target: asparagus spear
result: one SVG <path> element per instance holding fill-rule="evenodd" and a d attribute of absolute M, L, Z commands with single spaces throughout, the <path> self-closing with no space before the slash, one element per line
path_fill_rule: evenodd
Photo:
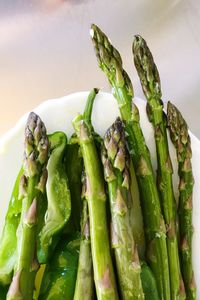
<path fill-rule="evenodd" d="M 84 175 L 83 177 L 83 190 L 82 194 L 83 200 L 82 216 L 81 221 L 81 235 L 82 235 L 80 244 L 80 248 L 78 268 L 76 283 L 74 298 L 72 299 L 76 300 L 80 300 L 81 299 L 86 300 L 90 300 L 94 299 L 94 292 L 93 269 L 92 265 L 91 244 L 90 237 L 89 222 L 88 207 L 86 197 L 85 199 L 86 187 L 86 179 Z"/>
<path fill-rule="evenodd" d="M 188 131 L 188 127 L 180 112 L 172 103 L 168 102 L 167 113 L 168 123 L 171 139 L 175 147 L 177 152 L 178 166 L 178 171 L 180 180 L 179 185 L 179 219 L 180 241 L 180 247 L 181 263 L 182 273 L 186 291 L 186 299 L 191 300 L 196 298 L 196 287 L 193 269 L 192 264 L 192 235 L 193 231 L 192 220 L 192 196 L 194 181 L 192 172 L 191 159 L 192 155 L 190 137 Z"/>
<path fill-rule="evenodd" d="M 129 213 L 131 225 L 135 242 L 137 246 L 139 256 L 140 260 L 145 258 L 146 245 L 145 244 L 144 222 L 143 221 L 142 210 L 140 202 L 140 198 L 138 185 L 135 172 L 133 165 L 132 160 L 130 160 L 130 166 L 129 170 L 130 174 L 130 196 L 129 194 L 130 199 L 128 203 L 129 203 Z"/>
<path fill-rule="evenodd" d="M 74 233 L 73 235 L 62 235 L 60 240 L 56 247 L 53 255 L 51 260 L 47 263 L 42 282 L 41 286 L 40 293 L 38 300 L 72 300 L 73 298 L 76 280 L 79 253 L 80 243 L 80 237 L 78 233 Z"/>
<path fill-rule="evenodd" d="M 133 90 L 130 79 L 124 69 L 123 70 L 122 61 L 119 52 L 113 47 L 106 36 L 96 25 L 92 25 L 91 31 L 91 35 L 100 68 L 104 71 L 109 81 L 113 88 L 113 93 L 117 100 L 122 119 L 124 122 L 129 146 L 129 150 L 133 160 L 134 168 L 135 168 L 139 186 L 144 217 L 144 221 L 147 244 L 147 257 L 150 265 L 155 275 L 159 292 L 160 299 L 170 299 L 170 291 L 169 272 L 166 241 L 166 230 L 163 218 L 161 212 L 159 196 L 153 172 L 149 151 L 146 145 L 139 121 L 139 113 L 135 104 L 132 104 Z"/>
<path fill-rule="evenodd" d="M 153 125 L 156 145 L 158 168 L 157 177 L 158 187 L 161 198 L 161 206 L 163 213 L 167 230 L 167 244 L 169 265 L 171 294 L 171 299 L 185 299 L 185 292 L 183 288 L 184 286 L 180 268 L 176 224 L 176 205 L 173 188 L 172 177 L 173 171 L 169 152 L 166 127 L 166 119 L 163 110 L 163 103 L 161 99 L 162 95 L 161 90 L 160 79 L 158 71 L 153 59 L 153 57 L 145 41 L 141 36 L 135 36 L 133 47 L 134 61 L 141 83 L 143 91 L 147 100 L 147 110 L 149 119 Z"/>
<path fill-rule="evenodd" d="M 16 232 L 20 221 L 21 209 L 22 202 L 19 196 L 19 187 L 23 188 L 23 178 L 22 176 L 23 172 L 23 168 L 21 168 L 16 179 L 13 190 L 11 196 L 8 209 L 5 220 L 4 228 L 2 234 L 0 242 L 0 283 L 4 286 L 9 285 L 12 279 L 12 275 L 15 263 L 16 263 L 16 259 L 17 239 Z"/>
<path fill-rule="evenodd" d="M 108 184 L 108 188 L 110 201 L 112 232 L 112 247 L 114 248 L 119 284 L 119 288 L 122 299 L 144 299 L 141 280 L 140 276 L 141 270 L 138 254 L 137 247 L 134 240 L 132 229 L 129 217 L 128 207 L 129 187 L 130 184 L 129 171 L 130 164 L 128 154 L 125 143 L 125 134 L 121 120 L 118 118 L 112 126 L 108 129 L 104 138 L 104 144 L 102 147 L 102 160 L 104 167 L 104 177 Z"/>
<path fill-rule="evenodd" d="M 80 147 L 78 143 L 78 139 L 75 133 L 73 133 L 67 146 L 65 156 L 65 162 L 67 174 L 69 180 L 69 184 L 71 195 L 71 215 L 68 223 L 65 229 L 65 232 L 70 232 L 74 231 L 75 232 L 80 230 L 80 226 L 81 204 L 81 191 L 82 185 L 81 180 L 81 176 L 83 168 L 83 161 L 81 155 Z M 88 96 L 84 112 L 84 116 L 88 124 L 93 131 L 91 120 L 92 111 L 94 100 L 99 91 L 97 88 L 91 90 Z"/>
<path fill-rule="evenodd" d="M 67 141 L 66 135 L 62 132 L 56 132 L 48 136 L 51 147 L 51 151 L 50 156 L 47 167 L 48 173 L 48 178 L 46 186 L 48 205 L 45 217 L 45 223 L 39 235 L 38 255 L 38 259 L 40 263 L 46 263 L 53 251 L 58 241 L 60 235 L 64 227 L 68 221 L 71 213 L 71 202 L 70 193 L 68 185 L 68 180 L 65 168 L 63 163 L 63 159 L 65 152 Z"/>
<path fill-rule="evenodd" d="M 81 226 L 81 230 L 82 238 L 80 246 L 79 262 L 78 269 L 74 299 L 85 299 L 83 300 L 90 299 L 94 299 L 94 289 L 92 260 L 91 251 L 91 246 L 89 226 L 89 222 L 88 207 L 86 197 L 86 182 L 85 171 L 83 174 L 82 199 L 83 205 L 82 209 Z M 84 118 L 91 130 L 94 131 L 91 120 L 93 106 L 95 98 L 99 90 L 95 88 L 89 93 L 87 100 L 84 112 Z"/>
<path fill-rule="evenodd" d="M 117 291 L 111 257 L 108 233 L 106 221 L 106 197 L 104 187 L 103 174 L 101 174 L 101 167 L 91 130 L 81 115 L 78 115 L 73 121 L 73 125 L 76 133 L 79 139 L 83 158 L 86 175 L 86 197 L 88 202 L 90 223 L 91 244 L 94 273 L 94 277 L 98 300 L 114 299 L 118 299 Z"/>
<path fill-rule="evenodd" d="M 8 300 L 24 299 L 25 300 L 32 300 L 34 287 L 34 279 L 39 266 L 36 255 L 36 244 L 37 222 L 39 196 L 39 192 L 45 190 L 46 178 L 47 178 L 46 165 L 48 158 L 48 140 L 45 127 L 39 116 L 32 112 L 29 116 L 28 119 L 25 130 L 25 139 L 24 160 L 23 164 L 25 185 L 24 183 L 24 196 L 22 204 L 22 212 L 18 232 L 18 245 L 17 262 L 15 268 L 15 273 L 7 295 Z"/>

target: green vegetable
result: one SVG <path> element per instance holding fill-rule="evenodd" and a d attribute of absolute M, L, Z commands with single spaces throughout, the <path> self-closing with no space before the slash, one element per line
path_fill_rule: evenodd
<path fill-rule="evenodd" d="M 158 300 L 160 299 L 158 294 L 155 277 L 154 276 L 151 270 L 146 263 L 143 262 L 141 265 L 141 271 L 142 269 L 141 275 L 142 285 L 145 296 L 145 300 Z"/>
<path fill-rule="evenodd" d="M 50 256 L 58 241 L 59 236 L 69 219 L 71 211 L 71 201 L 67 175 L 66 172 L 63 161 L 63 159 L 65 152 L 67 141 L 66 135 L 62 132 L 57 132 L 49 135 L 49 139 L 51 147 L 51 151 L 50 156 L 47 167 L 48 173 L 48 178 L 46 186 L 46 190 L 48 202 L 47 210 L 45 216 L 45 223 L 39 235 L 38 258 L 40 263 L 46 263 Z"/>
<path fill-rule="evenodd" d="M 23 167 L 24 171 L 23 178 L 23 189 L 22 210 L 20 222 L 17 234 L 18 238 L 17 257 L 14 276 L 7 295 L 7 300 L 32 300 L 33 296 L 35 276 L 39 266 L 36 255 L 37 227 L 38 203 L 41 201 L 40 194 L 45 191 L 46 180 L 47 176 L 46 166 L 48 158 L 49 144 L 45 127 L 39 116 L 32 112 L 29 116 L 28 119 L 25 130 L 25 143 Z"/>
<path fill-rule="evenodd" d="M 72 300 L 73 298 L 76 280 L 78 263 L 79 252 L 80 242 L 79 234 L 74 234 L 71 236 L 62 236 L 54 252 L 51 260 L 47 264 L 44 274 L 41 286 L 40 293 L 38 300 Z"/>
<path fill-rule="evenodd" d="M 18 176 L 17 176 L 11 196 L 6 216 L 5 221 L 4 227 L 0 241 L 0 284 L 5 285 L 3 286 L 10 284 L 12 277 L 13 270 L 16 262 L 17 239 L 16 232 L 20 221 L 21 211 L 21 207 L 22 203 L 19 194 L 19 186 L 23 187 L 22 186 L 22 182 L 23 178 L 22 176 L 23 172 L 23 167 L 19 172 Z M 19 183 L 21 179 L 21 184 Z"/>
<path fill-rule="evenodd" d="M 185 121 L 180 112 L 172 103 L 168 102 L 167 113 L 168 123 L 171 139 L 175 147 L 177 152 L 179 181 L 179 220 L 180 242 L 180 246 L 181 268 L 186 291 L 186 299 L 191 300 L 196 299 L 196 287 L 192 263 L 192 236 L 193 232 L 192 219 L 192 196 L 194 181 L 192 170 L 191 159 L 192 155 L 190 137 L 188 131 L 188 127 Z"/>
<path fill-rule="evenodd" d="M 129 77 L 123 68 L 121 57 L 119 53 L 111 44 L 106 36 L 96 25 L 92 25 L 91 34 L 98 62 L 100 67 L 105 73 L 113 89 L 113 93 L 117 100 L 122 119 L 125 124 L 125 128 L 129 147 L 129 151 L 132 157 L 134 167 L 136 171 L 137 178 L 141 197 L 147 246 L 147 258 L 155 276 L 159 292 L 160 299 L 170 299 L 170 290 L 169 271 L 167 251 L 166 240 L 166 230 L 164 220 L 161 212 L 159 196 L 153 172 L 149 151 L 146 145 L 144 137 L 140 126 L 139 117 L 139 112 L 135 104 L 132 103 L 133 93 L 132 85 Z"/>
<path fill-rule="evenodd" d="M 83 195 L 82 193 L 83 201 L 83 205 L 81 221 L 81 235 L 80 250 L 78 268 L 74 298 L 74 300 L 78 300 L 82 299 L 86 300 L 90 300 L 94 299 L 94 290 L 93 269 L 92 262 L 91 245 L 90 236 L 89 221 L 88 208 L 87 201 L 85 197 L 86 189 L 86 185 L 85 178 L 84 176 L 83 183 Z"/>
<path fill-rule="evenodd" d="M 138 185 L 135 172 L 132 161 L 131 159 L 129 163 L 130 165 L 129 169 L 130 177 L 130 193 L 129 197 L 131 198 L 129 201 L 129 210 L 128 210 L 132 229 L 135 242 L 137 246 L 139 257 L 140 259 L 144 259 L 145 257 L 146 244 L 145 240 L 144 225 L 141 206 L 140 202 L 140 198 Z"/>
<path fill-rule="evenodd" d="M 79 231 L 80 229 L 80 225 L 81 203 L 81 186 L 82 188 L 81 180 L 81 176 L 83 168 L 83 161 L 78 140 L 76 134 L 74 133 L 71 138 L 68 145 L 67 145 L 65 157 L 65 162 L 67 174 L 69 180 L 69 184 L 71 195 L 71 206 L 72 206 L 70 219 L 65 230 L 66 232 Z M 91 90 L 88 96 L 85 108 L 84 113 L 85 118 L 88 124 L 93 131 L 91 120 L 92 111 L 94 100 L 99 90 L 95 88 Z"/>
<path fill-rule="evenodd" d="M 147 107 L 148 116 L 154 128 L 157 156 L 158 176 L 157 180 L 158 184 L 158 188 L 161 196 L 161 205 L 167 230 L 167 240 L 168 256 L 170 276 L 171 295 L 171 299 L 185 299 L 185 295 L 180 267 L 178 247 L 176 224 L 176 204 L 174 196 L 172 178 L 172 166 L 169 152 L 166 127 L 166 119 L 163 110 L 163 103 L 161 99 L 162 94 L 161 91 L 160 79 L 159 74 L 151 53 L 144 39 L 139 36 L 135 36 L 133 44 L 134 61 L 141 83 L 145 96 L 148 102 Z"/>
<path fill-rule="evenodd" d="M 137 248 L 133 237 L 133 233 L 129 216 L 129 197 L 128 197 L 130 181 L 129 168 L 129 159 L 125 143 L 125 134 L 121 120 L 118 118 L 112 126 L 108 129 L 104 138 L 104 144 L 102 148 L 102 160 L 104 167 L 104 177 L 108 184 L 109 197 L 110 201 L 111 216 L 112 246 L 114 250 L 116 262 L 120 293 L 122 299 L 126 300 L 131 299 L 144 299 L 144 297 L 140 275 L 141 271 Z"/>
<path fill-rule="evenodd" d="M 97 298 L 100 300 L 113 299 L 118 299 L 110 250 L 109 239 L 106 218 L 106 197 L 104 187 L 103 175 L 101 171 L 101 167 L 91 130 L 87 123 L 81 115 L 78 115 L 73 121 L 74 128 L 80 143 L 84 164 L 86 176 L 86 197 L 88 202 L 90 223 L 91 244 L 92 252 L 95 286 L 96 286 Z"/>

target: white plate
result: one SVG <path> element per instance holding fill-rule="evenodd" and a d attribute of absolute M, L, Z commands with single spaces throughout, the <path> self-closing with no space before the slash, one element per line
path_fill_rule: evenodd
<path fill-rule="evenodd" d="M 0 227 L 2 230 L 3 222 L 13 185 L 17 174 L 20 168 L 22 162 L 23 146 L 23 140 L 24 128 L 28 114 L 25 114 L 19 121 L 13 129 L 12 129 L 0 139 L 0 173 L 1 177 L 0 184 L 0 204 L 1 210 L 0 223 Z M 79 113 L 83 112 L 88 92 L 79 92 L 65 97 L 46 101 L 33 110 L 40 115 L 46 126 L 48 133 L 58 130 L 61 130 L 67 133 L 68 137 L 72 134 L 73 130 L 71 123 L 72 119 Z M 199 166 L 200 156 L 200 142 L 195 136 L 191 134 L 191 138 L 193 154 L 192 162 L 195 181 L 193 200 L 193 223 L 194 227 L 193 246 L 193 256 L 195 276 L 197 285 L 200 286 L 200 258 L 199 254 L 200 244 L 200 205 L 199 201 L 200 189 L 200 170 Z M 100 93 L 96 98 L 93 111 L 93 124 L 96 131 L 103 135 L 108 127 L 112 124 L 119 113 L 116 101 L 111 94 L 105 93 Z M 135 102 L 138 106 L 140 111 L 141 124 L 146 140 L 148 146 L 151 152 L 154 169 L 156 169 L 156 155 L 153 131 L 151 125 L 148 120 L 146 114 L 145 103 L 142 99 L 135 98 Z M 170 143 L 170 147 L 172 162 L 174 166 L 174 184 L 177 188 L 178 177 L 177 179 L 176 155 L 174 150 Z M 197 299 L 200 299 L 200 287 L 198 287 L 198 292 Z M 178 195 L 176 191 L 176 196 Z"/>

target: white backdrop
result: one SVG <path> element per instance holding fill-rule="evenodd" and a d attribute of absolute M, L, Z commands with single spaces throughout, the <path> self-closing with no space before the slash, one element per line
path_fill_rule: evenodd
<path fill-rule="evenodd" d="M 28 111 L 46 99 L 60 97 L 75 91 L 88 90 L 95 86 L 100 87 L 108 91 L 109 87 L 104 76 L 98 68 L 89 35 L 89 29 L 92 22 L 97 23 L 110 37 L 113 43 L 120 51 L 123 57 L 125 67 L 133 80 L 136 95 L 141 97 L 142 93 L 132 61 L 131 45 L 134 34 L 141 34 L 147 41 L 154 55 L 161 76 L 164 102 L 169 99 L 178 105 L 188 121 L 192 131 L 200 138 L 200 127 L 198 123 L 200 108 L 200 1 L 196 0 L 115 0 L 88 0 L 82 1 L 74 0 L 36 0 L 32 1 L 20 0 L 0 1 L 0 119 L 0 135 L 14 125 L 17 120 L 24 112 Z"/>

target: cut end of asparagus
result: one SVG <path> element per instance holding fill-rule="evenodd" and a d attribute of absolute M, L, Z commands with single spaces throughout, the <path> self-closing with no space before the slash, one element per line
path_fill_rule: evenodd
<path fill-rule="evenodd" d="M 46 133 L 46 129 L 44 124 L 41 120 L 39 116 L 33 112 L 32 111 L 29 115 L 25 129 L 25 140 L 24 163 L 24 169 L 26 176 L 31 177 L 37 174 L 41 171 L 42 165 L 44 165 L 46 162 L 48 158 L 49 143 L 48 140 Z"/>
<path fill-rule="evenodd" d="M 144 93 L 148 101 L 149 100 L 153 98 L 158 99 L 160 99 L 162 95 L 161 92 L 161 87 L 159 74 L 156 66 L 154 62 L 153 57 L 148 47 L 146 42 L 140 35 L 136 35 L 134 38 L 132 50 L 133 50 L 135 67 L 136 67 L 139 76 L 143 90 Z"/>

